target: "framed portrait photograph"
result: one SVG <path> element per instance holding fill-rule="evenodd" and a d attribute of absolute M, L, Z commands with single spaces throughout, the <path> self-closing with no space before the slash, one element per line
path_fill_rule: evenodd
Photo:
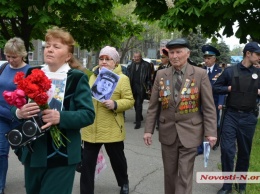
<path fill-rule="evenodd" d="M 101 102 L 102 102 L 105 100 L 106 100 L 110 99 L 116 87 L 120 77 L 118 75 L 111 71 L 106 68 L 103 67 L 100 71 L 98 75 L 96 80 L 91 88 L 92 97 L 97 100 Z"/>
<path fill-rule="evenodd" d="M 52 80 L 52 84 L 51 87 L 47 93 L 49 98 L 48 99 L 48 103 L 51 109 L 62 110 L 63 106 L 62 107 L 64 98 L 66 83 L 67 77 L 67 73 L 60 73 L 46 72 L 47 77 Z"/>

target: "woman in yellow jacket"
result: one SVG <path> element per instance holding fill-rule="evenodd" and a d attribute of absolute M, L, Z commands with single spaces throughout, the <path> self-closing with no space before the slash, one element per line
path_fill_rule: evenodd
<path fill-rule="evenodd" d="M 104 144 L 106 151 L 108 155 L 119 186 L 121 187 L 120 194 L 129 194 L 129 187 L 127 169 L 127 163 L 124 152 L 124 148 L 125 130 L 123 112 L 134 106 L 134 100 L 130 85 L 129 78 L 122 73 L 121 66 L 118 65 L 120 58 L 118 53 L 114 47 L 106 46 L 100 51 L 99 58 L 99 64 L 95 70 L 89 81 L 90 87 L 92 87 L 101 69 L 106 68 L 119 75 L 118 83 L 111 98 L 112 99 L 105 100 L 101 102 L 94 99 L 93 100 L 96 116 L 93 124 L 87 127 L 82 129 L 82 139 L 84 142 L 84 146 L 82 168 L 80 182 L 80 186 L 81 194 L 94 194 L 94 178 L 97 159 L 98 154 L 101 147 Z"/>

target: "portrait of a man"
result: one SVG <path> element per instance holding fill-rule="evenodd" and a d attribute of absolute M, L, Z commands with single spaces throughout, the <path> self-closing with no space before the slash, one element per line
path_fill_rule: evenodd
<path fill-rule="evenodd" d="M 119 79 L 119 76 L 111 71 L 105 68 L 102 68 L 97 78 L 97 79 L 91 89 L 93 98 L 94 98 L 99 101 L 101 101 L 101 102 L 105 100 L 110 99 L 114 91 Z"/>
<path fill-rule="evenodd" d="M 56 87 L 54 84 L 51 84 L 51 87 L 47 93 L 48 97 L 49 97 L 48 99 L 48 103 L 51 109 L 61 110 L 62 108 L 62 103 L 57 99 L 55 99 Z"/>

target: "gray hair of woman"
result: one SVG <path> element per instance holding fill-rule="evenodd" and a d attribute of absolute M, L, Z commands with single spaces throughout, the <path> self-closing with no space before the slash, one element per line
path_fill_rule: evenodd
<path fill-rule="evenodd" d="M 25 62 L 27 54 L 27 53 L 24 42 L 21 38 L 15 37 L 10 39 L 6 42 L 4 49 L 4 54 L 6 55 L 11 54 L 15 54 L 22 57 Z"/>

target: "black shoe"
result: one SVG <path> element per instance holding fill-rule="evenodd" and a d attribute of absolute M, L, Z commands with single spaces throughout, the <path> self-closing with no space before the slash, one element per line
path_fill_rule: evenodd
<path fill-rule="evenodd" d="M 121 187 L 120 194 L 129 194 L 129 184 L 125 184 Z"/>
<path fill-rule="evenodd" d="M 142 124 L 136 124 L 134 129 L 140 129 L 141 125 Z"/>
<path fill-rule="evenodd" d="M 231 194 L 232 192 L 232 190 L 224 190 L 220 189 L 217 193 L 218 194 Z"/>

